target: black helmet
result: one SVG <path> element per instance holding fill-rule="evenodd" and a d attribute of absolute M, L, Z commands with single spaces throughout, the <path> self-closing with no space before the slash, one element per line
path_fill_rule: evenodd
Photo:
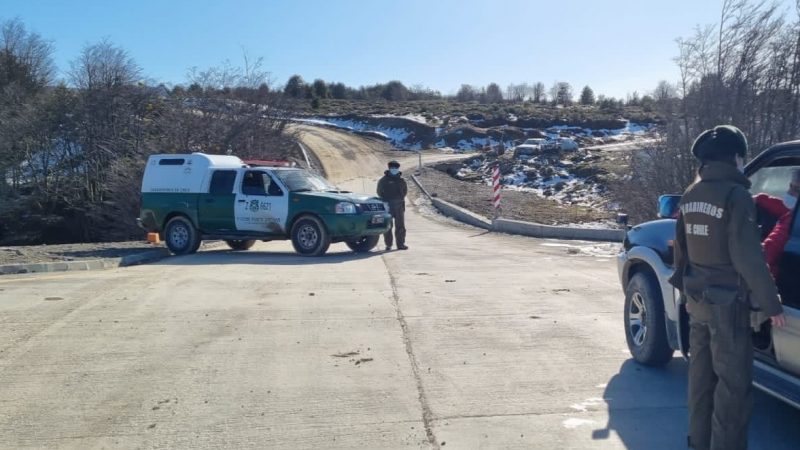
<path fill-rule="evenodd" d="M 391 168 L 400 168 L 400 164 L 398 161 L 394 160 L 393 160 L 388 163 L 388 167 Z"/>
<path fill-rule="evenodd" d="M 700 134 L 693 143 L 691 151 L 695 157 L 702 161 L 717 161 L 732 160 L 737 156 L 744 158 L 747 153 L 748 146 L 746 138 L 743 132 L 735 126 L 729 125 L 721 125 L 705 131 Z"/>

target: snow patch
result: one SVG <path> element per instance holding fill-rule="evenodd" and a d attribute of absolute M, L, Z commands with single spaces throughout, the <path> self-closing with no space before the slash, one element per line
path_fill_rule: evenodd
<path fill-rule="evenodd" d="M 565 428 L 570 429 L 575 429 L 579 427 L 584 426 L 591 425 L 595 423 L 593 420 L 574 418 L 570 418 L 563 421 L 562 424 Z"/>

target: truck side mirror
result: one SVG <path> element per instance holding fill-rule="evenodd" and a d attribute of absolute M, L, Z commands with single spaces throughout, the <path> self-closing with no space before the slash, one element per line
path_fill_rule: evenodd
<path fill-rule="evenodd" d="M 658 200 L 658 217 L 664 219 L 673 218 L 673 219 L 677 218 L 679 210 L 679 204 L 682 197 L 681 195 L 661 195 Z"/>

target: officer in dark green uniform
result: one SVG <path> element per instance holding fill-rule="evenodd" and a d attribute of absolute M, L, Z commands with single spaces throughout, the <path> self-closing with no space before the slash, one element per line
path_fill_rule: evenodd
<path fill-rule="evenodd" d="M 380 198 L 389 205 L 389 211 L 393 218 L 394 222 L 394 230 L 396 237 L 397 248 L 401 250 L 406 250 L 409 248 L 405 244 L 406 232 L 404 216 L 405 216 L 405 198 L 407 194 L 407 185 L 402 176 L 399 162 L 395 161 L 388 162 L 388 170 L 384 171 L 384 175 L 379 181 L 377 187 L 377 193 Z M 392 228 L 384 234 L 384 240 L 387 251 L 391 250 L 393 242 Z"/>
<path fill-rule="evenodd" d="M 747 147 L 745 135 L 734 126 L 718 126 L 700 134 L 693 144 L 692 152 L 700 160 L 699 179 L 688 188 L 681 200 L 675 247 L 676 272 L 670 282 L 684 292 L 690 317 L 689 415 L 689 446 L 695 449 L 734 450 L 747 448 L 747 429 L 752 406 L 752 376 L 753 354 L 750 327 L 751 309 L 757 309 L 765 317 L 771 317 L 773 326 L 783 326 L 785 322 L 776 287 L 765 262 L 756 221 L 756 208 L 749 192 L 750 182 L 742 173 Z"/>

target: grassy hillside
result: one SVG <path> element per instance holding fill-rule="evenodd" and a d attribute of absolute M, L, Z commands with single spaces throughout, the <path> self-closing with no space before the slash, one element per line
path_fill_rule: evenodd
<path fill-rule="evenodd" d="M 380 101 L 323 99 L 319 101 L 318 107 L 313 109 L 311 100 L 299 100 L 293 102 L 293 108 L 300 115 L 310 116 L 317 115 L 356 115 L 360 116 L 375 115 L 417 115 L 425 118 L 428 123 L 435 124 L 450 117 L 458 117 L 465 116 L 471 119 L 482 119 L 488 121 L 487 125 L 502 125 L 507 123 L 510 117 L 525 121 L 536 121 L 531 127 L 543 127 L 559 124 L 580 125 L 592 122 L 614 121 L 621 118 L 640 123 L 663 123 L 665 118 L 653 110 L 648 111 L 638 106 L 628 106 L 610 109 L 603 109 L 597 106 L 574 105 L 569 107 L 555 106 L 548 104 L 535 104 L 530 102 L 482 104 L 478 102 L 458 102 L 450 100 Z M 591 128 L 603 128 L 601 125 Z"/>

